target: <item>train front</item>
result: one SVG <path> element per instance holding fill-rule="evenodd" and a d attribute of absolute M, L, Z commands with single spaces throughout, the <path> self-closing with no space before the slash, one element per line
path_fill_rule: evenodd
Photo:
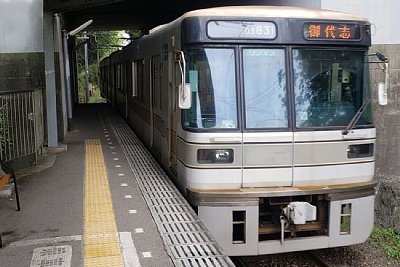
<path fill-rule="evenodd" d="M 348 15 L 312 14 L 306 14 L 290 16 L 277 15 L 266 18 L 260 16 L 234 17 L 202 16 L 185 18 L 182 28 L 182 47 L 185 57 L 187 86 L 191 92 L 190 108 L 181 110 L 181 128 L 178 132 L 178 179 L 185 187 L 190 203 L 198 207 L 198 215 L 228 255 L 256 255 L 351 245 L 366 241 L 373 227 L 375 190 L 374 165 L 376 131 L 372 119 L 368 48 L 370 44 L 369 24 Z"/>

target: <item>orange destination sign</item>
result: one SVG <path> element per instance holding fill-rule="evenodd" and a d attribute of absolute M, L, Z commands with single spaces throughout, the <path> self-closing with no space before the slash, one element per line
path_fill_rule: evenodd
<path fill-rule="evenodd" d="M 320 40 L 360 40 L 360 26 L 357 24 L 333 23 L 323 23 L 315 22 L 317 23 L 311 22 L 313 23 L 304 23 L 304 37 L 309 40 L 315 40 L 313 39 Z"/>

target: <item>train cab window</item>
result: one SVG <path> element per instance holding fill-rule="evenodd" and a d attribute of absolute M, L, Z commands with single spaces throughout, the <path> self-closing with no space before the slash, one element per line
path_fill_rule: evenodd
<path fill-rule="evenodd" d="M 285 63 L 285 49 L 247 48 L 243 50 L 243 60 L 245 105 L 246 119 L 246 128 L 284 128 L 288 127 L 287 94 Z"/>
<path fill-rule="evenodd" d="M 185 51 L 185 55 L 187 64 L 186 78 L 187 82 L 191 84 L 192 94 L 192 104 L 191 109 L 183 111 L 183 126 L 186 128 L 209 129 L 217 129 L 238 128 L 237 115 L 236 81 L 235 70 L 235 53 L 233 48 L 200 48 L 196 49 L 189 49 Z"/>
<path fill-rule="evenodd" d="M 296 127 L 304 128 L 311 127 L 325 127 L 338 126 L 343 127 L 347 126 L 357 111 L 363 104 L 366 98 L 370 97 L 367 90 L 369 89 L 368 65 L 365 60 L 366 56 L 363 51 L 345 51 L 294 49 L 293 54 L 294 82 L 295 99 Z M 357 125 L 372 125 L 372 114 L 370 105 L 358 121 Z"/>

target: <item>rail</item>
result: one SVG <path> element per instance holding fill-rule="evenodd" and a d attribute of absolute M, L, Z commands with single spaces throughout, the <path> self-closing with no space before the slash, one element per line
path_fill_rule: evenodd
<path fill-rule="evenodd" d="M 42 90 L 32 90 L 28 91 L 16 91 L 0 92 L 0 159 L 7 161 L 34 154 L 36 160 L 39 152 L 43 145 L 44 139 L 43 101 Z"/>

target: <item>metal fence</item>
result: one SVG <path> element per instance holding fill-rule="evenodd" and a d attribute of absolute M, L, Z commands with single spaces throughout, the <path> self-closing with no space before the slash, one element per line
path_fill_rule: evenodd
<path fill-rule="evenodd" d="M 42 90 L 35 90 L 32 91 L 0 92 L 0 158 L 5 161 L 11 160 L 33 154 L 36 156 L 42 147 L 44 139 L 43 101 Z"/>

